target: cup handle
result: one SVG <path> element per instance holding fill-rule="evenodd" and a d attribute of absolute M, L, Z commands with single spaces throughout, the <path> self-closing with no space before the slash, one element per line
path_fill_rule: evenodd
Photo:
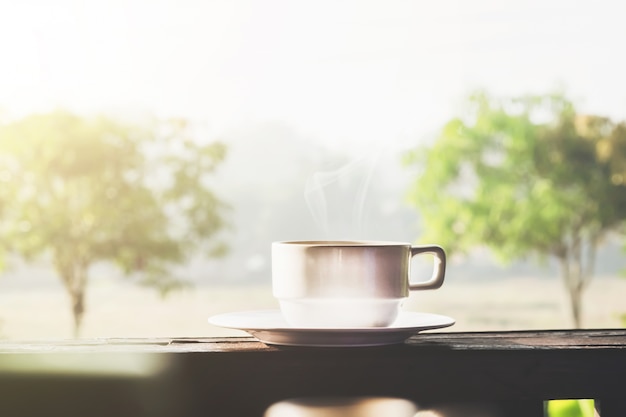
<path fill-rule="evenodd" d="M 432 254 L 434 257 L 434 267 L 432 276 L 429 280 L 422 282 L 409 283 L 409 289 L 412 290 L 436 289 L 441 287 L 444 281 L 446 265 L 446 257 L 445 252 L 442 247 L 434 245 L 429 245 L 425 246 L 411 246 L 411 258 L 420 254 Z"/>

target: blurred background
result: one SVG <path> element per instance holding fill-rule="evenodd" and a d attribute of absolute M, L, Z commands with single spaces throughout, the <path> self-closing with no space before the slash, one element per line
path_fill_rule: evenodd
<path fill-rule="evenodd" d="M 404 308 L 449 315 L 458 321 L 451 331 L 623 326 L 626 260 L 623 253 L 626 212 L 626 90 L 623 86 L 626 5 L 619 1 L 346 1 L 123 1 L 27 0 L 1 6 L 0 25 L 0 337 L 7 339 L 58 339 L 76 337 L 206 336 L 236 333 L 207 325 L 210 314 L 277 307 L 271 295 L 270 242 L 297 239 L 376 239 L 439 243 L 449 250 L 451 263 L 443 289 L 411 295 Z"/>

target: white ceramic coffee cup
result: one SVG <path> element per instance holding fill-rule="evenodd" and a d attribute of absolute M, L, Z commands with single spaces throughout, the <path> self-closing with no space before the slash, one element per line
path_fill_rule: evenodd
<path fill-rule="evenodd" d="M 326 328 L 382 327 L 391 325 L 397 317 L 402 301 L 408 297 L 410 290 L 437 289 L 443 284 L 446 264 L 445 251 L 438 245 L 413 246 L 409 243 L 380 241 L 286 241 L 272 243 L 272 279 L 273 293 L 279 302 L 282 314 L 287 322 L 294 327 Z M 421 254 L 431 254 L 434 259 L 433 275 L 427 281 L 409 282 L 411 258 Z"/>

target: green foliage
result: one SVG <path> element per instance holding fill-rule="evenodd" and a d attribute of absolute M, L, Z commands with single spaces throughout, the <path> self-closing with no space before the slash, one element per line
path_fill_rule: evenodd
<path fill-rule="evenodd" d="M 425 232 L 421 240 L 440 243 L 450 252 L 466 252 L 478 246 L 487 246 L 501 259 L 506 261 L 534 254 L 541 258 L 553 256 L 560 260 L 564 279 L 571 296 L 575 321 L 579 324 L 579 297 L 590 278 L 598 242 L 610 230 L 622 230 L 626 214 L 626 124 L 612 122 L 604 117 L 579 115 L 570 100 L 559 94 L 496 99 L 479 92 L 469 98 L 467 115 L 448 121 L 432 146 L 417 148 L 405 156 L 405 164 L 418 168 L 417 178 L 409 192 L 409 200 L 421 213 Z"/>
<path fill-rule="evenodd" d="M 447 123 L 433 147 L 415 149 L 407 156 L 406 163 L 421 166 L 424 170 L 411 189 L 410 199 L 424 216 L 425 240 L 441 241 L 452 250 L 464 251 L 485 243 L 505 260 L 516 258 L 534 250 L 541 253 L 558 250 L 562 240 L 568 233 L 585 228 L 591 232 L 609 228 L 621 222 L 626 214 L 625 184 L 610 182 L 611 172 L 607 164 L 596 155 L 595 148 L 602 138 L 580 135 L 575 126 L 578 120 L 570 102 L 561 96 L 527 97 L 498 101 L 481 94 L 470 97 L 469 119 L 454 119 Z M 545 121 L 535 122 L 539 117 Z"/>
<path fill-rule="evenodd" d="M 594 417 L 595 413 L 593 400 L 589 400 L 583 399 L 579 400 L 573 399 L 575 400 L 553 400 L 548 402 L 547 413 L 548 417 Z"/>
<path fill-rule="evenodd" d="M 184 262 L 195 249 L 202 248 L 209 254 L 223 252 L 223 243 L 212 239 L 225 225 L 223 217 L 225 206 L 207 186 L 208 177 L 225 157 L 225 146 L 219 143 L 199 144 L 188 137 L 186 124 L 179 120 L 142 127 L 127 125 L 105 117 L 84 118 L 65 112 L 58 111 L 50 114 L 34 115 L 0 127 L 0 233 L 3 247 L 0 253 L 11 252 L 29 259 L 45 254 L 49 255 L 72 300 L 77 326 L 83 311 L 83 300 L 89 267 L 98 262 L 116 263 L 126 275 L 139 275 L 141 281 L 165 290 L 177 287 L 181 282 L 172 274 L 171 266 Z"/>

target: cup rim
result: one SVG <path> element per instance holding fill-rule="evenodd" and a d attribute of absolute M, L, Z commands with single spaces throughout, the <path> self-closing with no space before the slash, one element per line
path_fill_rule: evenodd
<path fill-rule="evenodd" d="M 278 241 L 271 243 L 274 245 L 279 245 L 299 247 L 374 247 L 378 246 L 382 247 L 393 246 L 411 246 L 412 243 L 396 241 L 374 240 L 362 240 L 354 239 L 356 240 L 349 239 L 351 240 L 294 240 Z"/>

